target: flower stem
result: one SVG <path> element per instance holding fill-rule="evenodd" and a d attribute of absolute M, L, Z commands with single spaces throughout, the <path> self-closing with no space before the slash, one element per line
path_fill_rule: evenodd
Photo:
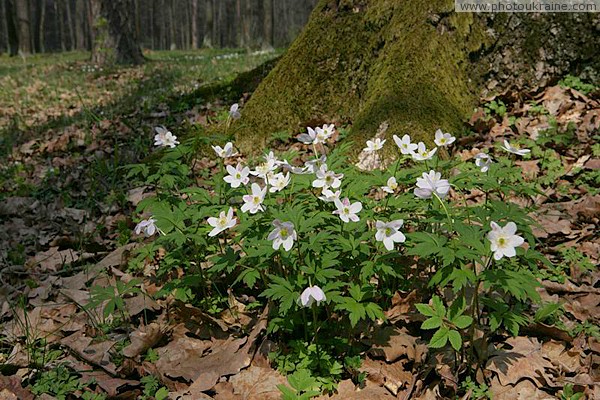
<path fill-rule="evenodd" d="M 449 225 L 451 228 L 453 225 L 453 223 L 445 204 L 435 191 L 432 193 L 434 196 L 438 201 L 442 207 L 448 219 Z"/>

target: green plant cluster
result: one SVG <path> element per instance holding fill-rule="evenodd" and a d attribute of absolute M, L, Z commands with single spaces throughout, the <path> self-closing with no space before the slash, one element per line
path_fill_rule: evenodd
<path fill-rule="evenodd" d="M 151 277 L 164 284 L 159 294 L 195 304 L 215 313 L 227 306 L 228 288 L 237 296 L 252 296 L 265 305 L 271 303 L 268 332 L 281 346 L 271 357 L 280 370 L 288 374 L 291 387 L 281 388 L 285 398 L 309 398 L 322 392 L 332 392 L 338 380 L 350 377 L 358 384 L 364 379 L 357 358 L 366 348 L 356 339 L 385 319 L 384 312 L 396 291 L 417 288 L 425 301 L 415 307 L 425 318 L 421 326 L 432 349 L 447 348 L 455 350 L 460 365 L 468 366 L 462 377 L 472 375 L 477 367 L 486 364 L 475 347 L 499 334 L 517 335 L 539 305 L 536 274 L 551 264 L 536 249 L 528 210 L 508 200 L 512 196 L 531 196 L 539 193 L 533 184 L 524 181 L 512 155 L 501 150 L 484 173 L 475 163 L 448 157 L 447 148 L 440 146 L 436 155 L 417 162 L 411 155 L 401 154 L 387 169 L 361 172 L 346 157 L 352 144 L 346 141 L 334 146 L 328 143 L 287 150 L 244 162 L 234 152 L 217 159 L 218 174 L 197 173 L 193 162 L 196 149 L 213 139 L 199 136 L 165 151 L 153 164 L 130 166 L 130 176 L 156 188 L 156 196 L 141 201 L 138 212 L 152 217 L 138 227 L 152 226 L 149 236 L 158 235 L 146 243 L 131 262 L 133 268 L 144 268 L 149 263 L 159 263 Z M 320 199 L 326 193 L 314 184 L 319 175 L 312 173 L 290 173 L 290 181 L 281 191 L 267 190 L 256 213 L 242 211 L 250 206 L 255 184 L 260 188 L 273 187 L 269 177 L 250 176 L 252 182 L 233 187 L 224 180 L 228 175 L 224 167 L 266 165 L 269 159 L 292 160 L 277 164 L 298 172 L 306 160 L 343 176 L 339 187 L 330 187 L 331 191 L 341 190 L 340 200 L 327 202 Z M 430 197 L 416 196 L 415 183 L 429 172 L 438 171 L 453 189 L 451 196 L 434 190 Z M 501 255 L 494 246 L 505 246 L 516 234 L 498 238 L 492 234 L 513 224 L 529 246 L 515 246 Z M 341 218 L 343 197 L 352 208 L 358 202 L 363 207 L 347 222 Z M 393 231 L 401 233 L 391 245 L 379 239 Z M 482 202 L 467 202 L 468 193 L 482 193 Z M 397 184 L 390 193 L 382 190 L 393 176 Z M 277 229 L 281 240 L 293 237 L 288 250 L 283 242 L 276 246 Z M 401 220 L 400 226 L 379 228 L 384 223 Z M 292 224 L 278 229 L 276 222 Z"/>

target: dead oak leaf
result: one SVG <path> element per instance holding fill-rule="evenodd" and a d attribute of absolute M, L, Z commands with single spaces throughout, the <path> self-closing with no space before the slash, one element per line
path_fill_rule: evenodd
<path fill-rule="evenodd" d="M 232 384 L 234 395 L 241 396 L 242 399 L 251 400 L 279 400 L 281 397 L 281 393 L 277 387 L 278 385 L 287 384 L 287 379 L 278 372 L 270 368 L 266 368 L 252 366 L 231 377 L 228 381 Z"/>
<path fill-rule="evenodd" d="M 487 364 L 486 368 L 496 373 L 500 382 L 503 386 L 514 385 L 523 379 L 531 379 L 542 384 L 548 384 L 552 382 L 552 378 L 547 371 L 555 369 L 551 362 L 546 359 L 541 351 L 542 348 L 537 339 L 525 337 L 516 337 L 507 339 L 505 343 L 512 347 L 511 349 L 502 348 L 492 352 Z"/>
<path fill-rule="evenodd" d="M 405 356 L 410 360 L 418 363 L 422 363 L 426 349 L 425 345 L 418 345 L 415 337 L 410 335 L 406 329 L 389 326 L 382 329 L 378 329 L 374 332 L 373 336 L 369 341 L 372 346 L 369 352 L 370 356 L 384 358 L 389 363 L 397 361 L 400 357 Z"/>
<path fill-rule="evenodd" d="M 556 398 L 540 390 L 533 382 L 528 379 L 521 380 L 521 381 L 514 385 L 502 385 L 498 379 L 499 378 L 494 378 L 490 386 L 490 390 L 494 400 L 552 400 Z"/>
<path fill-rule="evenodd" d="M 144 353 L 149 349 L 155 346 L 164 336 L 168 328 L 155 322 L 149 323 L 151 324 L 141 326 L 135 331 L 130 334 L 131 343 L 122 350 L 123 355 L 127 357 L 132 358 Z"/>
<path fill-rule="evenodd" d="M 390 364 L 380 360 L 374 360 L 368 357 L 364 361 L 360 369 L 362 371 L 367 373 L 367 379 L 372 382 L 384 387 L 391 393 L 396 396 L 400 390 L 407 386 L 411 382 L 413 375 L 412 371 L 406 369 L 404 363 L 405 362 L 395 362 Z"/>
<path fill-rule="evenodd" d="M 229 338 L 224 345 L 216 349 L 210 354 L 197 361 L 197 366 L 200 373 L 195 379 L 193 384 L 190 386 L 190 390 L 203 392 L 210 389 L 216 384 L 218 379 L 223 376 L 237 374 L 240 370 L 249 366 L 252 359 L 255 348 L 255 343 L 259 335 L 265 330 L 267 325 L 268 307 L 266 307 L 255 326 L 251 330 L 249 337 L 238 339 Z"/>
<path fill-rule="evenodd" d="M 0 400 L 33 400 L 34 396 L 29 389 L 22 387 L 21 383 L 21 379 L 18 375 L 9 376 L 5 376 L 0 374 Z"/>

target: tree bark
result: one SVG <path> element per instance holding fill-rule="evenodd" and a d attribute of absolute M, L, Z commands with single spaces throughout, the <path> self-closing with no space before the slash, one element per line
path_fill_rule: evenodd
<path fill-rule="evenodd" d="M 198 5 L 197 0 L 191 0 L 191 15 L 192 13 L 191 20 L 191 45 L 192 49 L 197 49 L 198 47 Z"/>
<path fill-rule="evenodd" d="M 62 9 L 62 1 L 58 0 L 54 1 L 54 6 L 56 18 L 56 24 L 57 30 L 59 37 L 60 47 L 63 52 L 67 51 L 66 50 L 66 45 L 64 27 L 64 21 Z"/>
<path fill-rule="evenodd" d="M 19 52 L 26 55 L 31 54 L 32 50 L 31 41 L 30 20 L 29 9 L 27 0 L 16 0 L 14 3 L 17 31 Z"/>
<path fill-rule="evenodd" d="M 271 49 L 274 45 L 274 38 L 273 34 L 274 30 L 274 21 L 273 17 L 274 7 L 273 0 L 263 0 L 263 34 L 264 40 L 263 49 Z"/>
<path fill-rule="evenodd" d="M 97 17 L 95 21 L 96 37 L 92 54 L 92 62 L 100 64 L 114 63 L 121 64 L 140 64 L 144 62 L 144 58 L 135 31 L 134 20 L 134 6 L 131 0 L 92 0 L 92 5 L 95 9 Z"/>
<path fill-rule="evenodd" d="M 69 36 L 69 48 L 70 50 L 74 50 L 76 46 L 75 41 L 75 36 L 73 26 L 73 22 L 71 10 L 70 1 L 66 0 L 64 1 L 67 19 L 67 24 Z"/>
<path fill-rule="evenodd" d="M 12 0 L 7 0 L 5 3 L 6 8 L 5 9 L 7 32 L 7 38 L 10 56 L 17 56 L 19 48 L 17 28 L 16 20 L 15 16 L 15 12 Z"/>
<path fill-rule="evenodd" d="M 85 48 L 85 35 L 84 31 L 86 18 L 85 17 L 85 1 L 81 0 L 77 0 L 76 2 L 74 23 L 75 27 L 75 48 L 80 50 Z"/>
<path fill-rule="evenodd" d="M 46 7 L 46 3 L 44 0 L 40 6 L 40 15 L 39 20 L 38 33 L 39 51 L 43 53 L 45 52 L 45 23 Z"/>
<path fill-rule="evenodd" d="M 577 75 L 588 72 L 587 79 L 598 80 L 600 76 L 600 43 L 596 31 L 600 18 L 597 14 L 536 14 L 532 13 L 480 15 L 454 12 L 454 2 L 449 0 L 390 1 L 386 0 L 321 0 L 312 14 L 308 25 L 245 105 L 242 119 L 232 125 L 239 146 L 244 150 L 259 151 L 271 133 L 282 131 L 298 132 L 301 128 L 329 122 L 351 126 L 350 136 L 360 151 L 366 139 L 372 138 L 382 122 L 387 122 L 389 135 L 410 133 L 414 140 L 429 141 L 436 129 L 458 133 L 463 130 L 464 124 L 481 94 L 487 90 L 500 93 L 509 87 L 534 88 L 570 73 Z"/>

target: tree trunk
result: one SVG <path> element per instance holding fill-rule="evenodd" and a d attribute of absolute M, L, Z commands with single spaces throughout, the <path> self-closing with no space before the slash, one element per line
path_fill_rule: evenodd
<path fill-rule="evenodd" d="M 40 6 L 40 12 L 38 32 L 39 51 L 43 53 L 45 52 L 45 23 L 46 7 L 46 3 L 47 2 L 43 1 Z"/>
<path fill-rule="evenodd" d="M 197 0 L 191 0 L 191 15 L 192 13 L 191 20 L 191 46 L 193 50 L 198 48 L 198 6 Z"/>
<path fill-rule="evenodd" d="M 205 19 L 204 28 L 203 43 L 203 47 L 213 48 L 213 39 L 212 41 L 213 36 L 214 14 L 213 0 L 204 0 L 205 10 Z"/>
<path fill-rule="evenodd" d="M 535 87 L 569 73 L 588 72 L 587 79 L 600 77 L 600 43 L 597 39 L 598 14 L 558 14 L 485 14 L 455 13 L 453 0 L 388 1 L 384 0 L 321 0 L 312 14 L 309 23 L 276 66 L 256 90 L 243 110 L 243 118 L 232 125 L 241 149 L 258 151 L 271 133 L 285 130 L 295 132 L 304 127 L 331 121 L 339 125 L 351 125 L 351 137 L 358 148 L 362 148 L 365 140 L 373 136 L 382 122 L 389 122 L 388 135 L 410 133 L 415 140 L 429 141 L 436 129 L 458 133 L 484 90 L 501 91 L 510 86 Z"/>
<path fill-rule="evenodd" d="M 75 4 L 75 33 L 76 43 L 75 45 L 76 49 L 81 50 L 85 48 L 85 35 L 84 31 L 86 18 L 85 17 L 85 1 L 81 0 L 77 0 Z"/>
<path fill-rule="evenodd" d="M 135 31 L 134 20 L 134 6 L 131 0 L 92 0 L 92 6 L 96 16 L 95 23 L 95 39 L 94 48 L 92 52 L 92 62 L 99 64 L 115 63 L 120 64 L 140 64 L 144 62 L 144 58 Z"/>
<path fill-rule="evenodd" d="M 62 10 L 62 1 L 58 0 L 54 1 L 54 6 L 56 18 L 57 31 L 59 35 L 60 46 L 62 51 L 65 52 L 66 50 L 66 45 L 64 29 L 64 20 Z"/>
<path fill-rule="evenodd" d="M 14 3 L 17 31 L 19 52 L 23 54 L 31 54 L 32 50 L 31 41 L 30 20 L 29 9 L 27 0 L 15 0 Z"/>
<path fill-rule="evenodd" d="M 6 9 L 5 7 L 7 38 L 10 56 L 17 56 L 19 48 L 18 38 L 17 27 L 14 8 L 12 0 L 7 0 L 5 3 Z"/>
<path fill-rule="evenodd" d="M 274 45 L 274 34 L 273 36 L 274 28 L 274 23 L 273 14 L 274 10 L 273 6 L 273 0 L 263 0 L 263 39 L 264 37 L 263 48 L 266 49 L 271 49 Z"/>
<path fill-rule="evenodd" d="M 73 23 L 71 10 L 70 1 L 69 0 L 65 0 L 64 5 L 65 3 L 65 7 L 67 19 L 67 24 L 69 35 L 69 48 L 70 50 L 74 50 L 76 45 L 75 44 L 75 36 L 73 27 Z"/>

